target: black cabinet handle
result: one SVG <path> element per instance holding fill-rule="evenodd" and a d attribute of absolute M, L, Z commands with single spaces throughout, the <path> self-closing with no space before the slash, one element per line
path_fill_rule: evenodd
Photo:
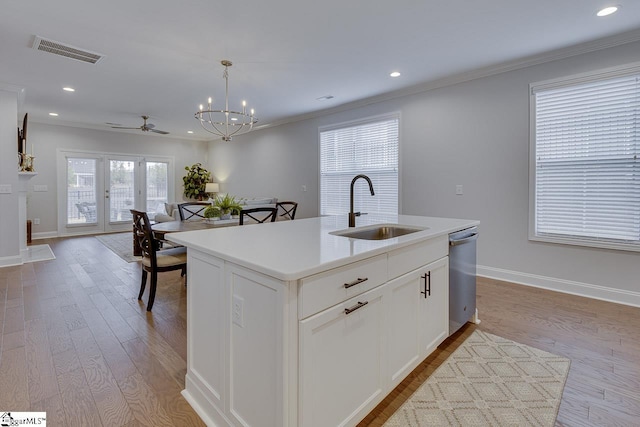
<path fill-rule="evenodd" d="M 360 302 L 360 300 L 357 304 L 349 308 L 345 308 L 343 312 L 347 315 L 359 309 L 368 304 L 368 301 Z"/>
<path fill-rule="evenodd" d="M 345 289 L 347 289 L 354 286 L 359 284 L 368 280 L 368 278 L 364 277 L 366 278 L 358 278 L 354 281 L 349 283 L 345 283 L 344 285 Z"/>
<path fill-rule="evenodd" d="M 430 271 L 420 277 L 425 280 L 425 290 L 420 293 L 424 295 L 425 299 L 426 298 L 431 295 Z"/>

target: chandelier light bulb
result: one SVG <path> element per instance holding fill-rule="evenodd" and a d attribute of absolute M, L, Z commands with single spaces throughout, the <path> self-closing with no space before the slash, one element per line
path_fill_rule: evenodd
<path fill-rule="evenodd" d="M 203 110 L 203 106 L 204 105 L 200 104 L 199 109 L 202 113 Z"/>

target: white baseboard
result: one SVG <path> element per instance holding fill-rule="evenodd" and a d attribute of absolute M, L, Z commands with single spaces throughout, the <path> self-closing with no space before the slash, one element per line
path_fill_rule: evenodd
<path fill-rule="evenodd" d="M 612 302 L 631 306 L 640 307 L 640 292 L 636 292 L 623 290 L 585 283 L 519 272 L 478 265 L 477 268 L 477 275 L 483 277 L 510 282 L 523 285 L 546 289 L 590 298 Z"/>
<path fill-rule="evenodd" d="M 51 231 L 53 232 L 47 232 L 33 233 L 32 236 L 32 240 L 46 239 L 59 237 L 57 232 L 55 231 Z"/>
<path fill-rule="evenodd" d="M 22 256 L 19 254 L 15 256 L 1 257 L 0 258 L 0 267 L 5 267 L 22 265 L 23 263 Z"/>

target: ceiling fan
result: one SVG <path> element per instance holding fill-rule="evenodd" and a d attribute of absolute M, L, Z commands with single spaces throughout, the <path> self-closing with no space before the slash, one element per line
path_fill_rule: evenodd
<path fill-rule="evenodd" d="M 128 129 L 133 130 L 138 129 L 143 131 L 144 132 L 152 132 L 165 135 L 170 133 L 168 132 L 155 129 L 155 125 L 147 122 L 149 118 L 149 116 L 144 115 L 140 117 L 142 117 L 144 121 L 143 125 L 139 127 L 129 127 L 115 126 L 111 126 L 112 128 L 119 129 Z"/>

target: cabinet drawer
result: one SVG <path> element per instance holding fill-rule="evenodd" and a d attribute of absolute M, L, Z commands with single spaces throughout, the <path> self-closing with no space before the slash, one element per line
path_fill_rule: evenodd
<path fill-rule="evenodd" d="M 448 235 L 444 235 L 389 252 L 388 257 L 388 278 L 392 279 L 448 255 Z"/>
<path fill-rule="evenodd" d="M 301 279 L 300 284 L 298 303 L 299 320 L 309 316 L 348 299 L 361 293 L 379 286 L 387 281 L 387 255 L 383 254 L 335 269 Z"/>

